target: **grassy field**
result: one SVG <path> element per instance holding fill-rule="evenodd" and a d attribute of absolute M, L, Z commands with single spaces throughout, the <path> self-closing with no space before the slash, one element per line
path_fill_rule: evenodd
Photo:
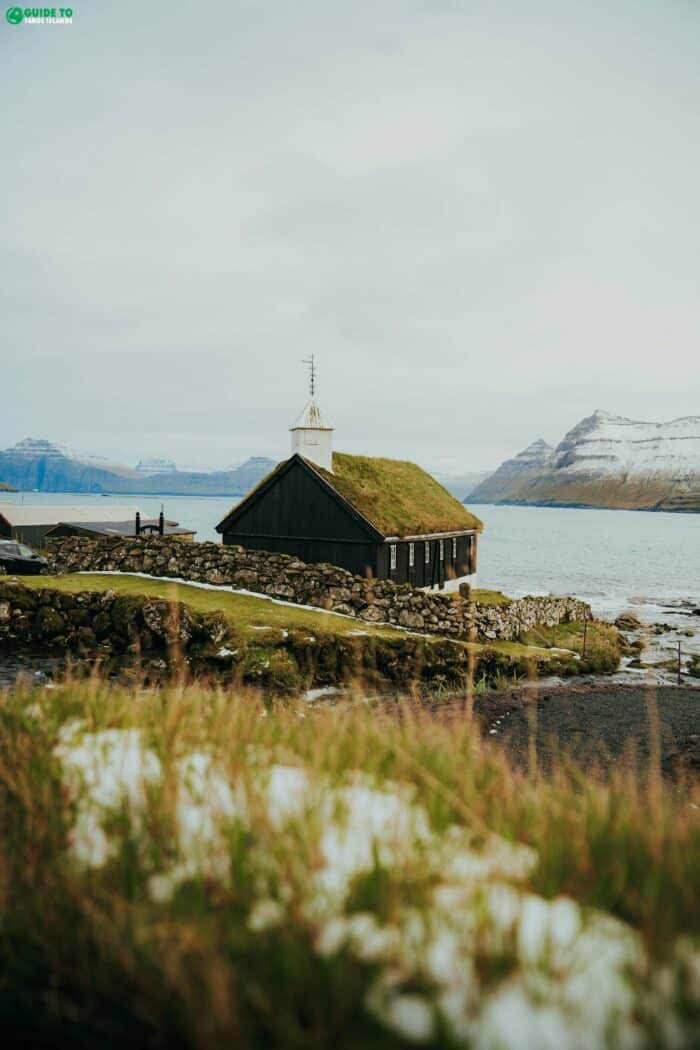
<path fill-rule="evenodd" d="M 599 622 L 590 622 L 584 627 L 584 623 L 572 622 L 549 627 L 533 628 L 521 634 L 521 643 L 526 645 L 560 647 L 586 657 L 588 663 L 609 670 L 617 666 L 620 658 L 620 640 L 618 630 L 612 625 Z"/>
<path fill-rule="evenodd" d="M 258 694 L 183 687 L 133 691 L 95 681 L 43 690 L 0 692 L 0 1006 L 5 1033 L 31 1047 L 153 1047 L 394 1048 L 414 1045 L 491 1050 L 696 1046 L 700 1013 L 700 793 L 697 783 L 664 784 L 657 767 L 638 779 L 621 770 L 601 781 L 564 760 L 543 778 L 534 752 L 527 774 L 510 766 L 504 754 L 483 744 L 467 719 L 445 726 L 410 706 L 400 719 L 358 703 L 341 711 L 261 701 Z"/>
<path fill-rule="evenodd" d="M 251 633 L 265 626 L 279 630 L 298 627 L 328 631 L 339 636 L 351 636 L 362 630 L 380 636 L 388 636 L 403 633 L 400 629 L 384 625 L 377 626 L 354 618 L 320 610 L 305 609 L 296 605 L 274 602 L 260 596 L 242 594 L 222 588 L 214 590 L 170 581 L 166 578 L 155 579 L 126 574 L 76 574 L 62 576 L 24 577 L 22 583 L 35 588 L 50 588 L 75 594 L 85 590 L 103 591 L 111 589 L 120 594 L 142 594 L 185 603 L 203 613 L 222 611 L 240 631 Z M 476 590 L 471 593 L 474 601 L 484 604 L 504 605 L 512 601 L 499 591 Z M 543 644 L 533 643 L 538 648 L 550 648 L 546 638 Z M 449 594 L 457 600 L 464 600 L 459 594 Z"/>
<path fill-rule="evenodd" d="M 449 640 L 443 637 L 416 634 L 388 626 L 368 624 L 361 620 L 327 612 L 277 603 L 264 598 L 223 589 L 212 590 L 153 578 L 116 574 L 77 574 L 58 577 L 28 577 L 24 582 L 32 588 L 48 588 L 71 593 L 112 590 L 121 595 L 155 597 L 183 603 L 201 613 L 223 612 L 231 626 L 233 644 L 246 647 L 252 664 L 264 666 L 268 659 L 270 646 L 277 650 L 281 684 L 289 685 L 300 676 L 281 650 L 292 650 L 295 664 L 308 665 L 309 648 L 328 665 L 326 678 L 317 684 L 331 684 L 346 677 L 344 671 L 332 668 L 349 666 L 347 659 L 336 660 L 337 650 L 353 645 L 360 650 L 371 650 L 369 661 L 362 656 L 365 668 L 379 660 L 384 673 L 387 663 L 396 665 L 389 677 L 399 684 L 402 678 L 401 660 L 406 671 L 404 684 L 409 685 L 408 668 L 413 663 L 415 643 L 420 641 L 437 663 L 444 662 L 448 680 L 453 670 L 459 679 L 468 671 L 467 665 L 449 671 L 455 648 L 473 657 L 472 673 L 474 684 L 480 687 L 512 684 L 515 678 L 550 673 L 576 674 L 583 670 L 613 670 L 619 657 L 607 648 L 600 662 L 594 642 L 599 633 L 609 631 L 602 625 L 590 625 L 589 663 L 584 665 L 563 641 L 554 649 L 547 640 L 530 644 L 496 641 L 485 643 Z M 265 685 L 272 686 L 273 668 L 267 668 Z M 385 651 L 396 650 L 385 662 L 380 659 Z M 446 677 L 438 667 L 434 678 Z"/>
<path fill-rule="evenodd" d="M 172 601 L 182 602 L 202 613 L 223 612 L 241 635 L 259 637 L 262 627 L 277 631 L 294 627 L 327 632 L 340 637 L 356 635 L 359 629 L 382 637 L 402 635 L 403 631 L 387 626 L 375 626 L 356 619 L 329 612 L 308 609 L 290 604 L 286 605 L 262 597 L 237 593 L 223 588 L 215 590 L 170 581 L 165 578 L 155 579 L 121 574 L 71 574 L 59 577 L 25 577 L 22 582 L 30 586 L 41 588 L 47 587 L 70 593 L 113 590 L 119 594 L 159 597 Z"/>
<path fill-rule="evenodd" d="M 470 593 L 470 599 L 476 603 L 487 605 L 507 605 L 511 603 L 512 599 L 499 591 L 485 589 L 473 588 Z M 449 592 L 449 595 L 457 600 L 461 599 L 459 592 Z"/>

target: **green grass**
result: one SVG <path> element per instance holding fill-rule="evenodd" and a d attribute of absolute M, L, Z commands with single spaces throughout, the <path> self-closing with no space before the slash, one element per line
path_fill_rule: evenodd
<path fill-rule="evenodd" d="M 547 777 L 512 767 L 502 752 L 483 743 L 466 717 L 442 723 L 411 705 L 390 717 L 362 702 L 339 711 L 261 701 L 257 694 L 205 688 L 128 689 L 97 681 L 46 689 L 0 691 L 0 1005 L 6 1033 L 28 1046 L 192 1048 L 239 1047 L 395 1050 L 413 1045 L 416 1021 L 428 1024 L 426 1044 L 433 1047 L 501 1046 L 488 1022 L 505 992 L 516 990 L 518 1037 L 535 1047 L 538 1017 L 564 1034 L 557 1046 L 624 1046 L 619 1025 L 627 1019 L 646 1047 L 693 1046 L 700 1014 L 700 897 L 700 791 L 697 782 L 665 785 L 656 767 L 640 778 L 622 766 L 603 781 L 563 758 Z M 546 936 L 557 914 L 557 946 Z"/>
<path fill-rule="evenodd" d="M 465 641 L 368 624 L 361 620 L 273 602 L 264 598 L 223 590 L 211 590 L 161 579 L 151 579 L 119 573 L 27 578 L 27 585 L 37 590 L 46 587 L 69 593 L 116 591 L 119 596 L 158 598 L 183 603 L 201 614 L 223 613 L 232 630 L 226 645 L 237 652 L 229 673 L 237 681 L 288 694 L 319 686 L 362 683 L 367 689 L 389 688 L 406 692 L 418 687 L 441 694 L 471 686 L 477 690 L 511 688 L 521 680 L 544 675 L 578 675 L 584 672 L 615 670 L 619 662 L 615 628 L 599 627 L 611 641 L 599 653 L 592 644 L 598 628 L 589 624 L 589 644 L 586 660 L 576 659 L 575 633 L 571 630 L 561 634 L 555 647 L 547 633 L 517 641 Z M 194 654 L 193 671 L 220 673 L 219 664 L 212 666 L 209 653 Z"/>
<path fill-rule="evenodd" d="M 470 592 L 469 600 L 481 605 L 493 605 L 502 606 L 511 604 L 512 599 L 499 591 L 476 588 L 472 588 Z M 449 596 L 457 600 L 464 600 L 457 590 L 452 592 L 447 592 Z"/>
<path fill-rule="evenodd" d="M 602 673 L 614 671 L 618 668 L 621 656 L 620 633 L 613 625 L 597 621 L 589 621 L 584 628 L 584 624 L 580 622 L 565 623 L 550 627 L 533 628 L 521 634 L 521 642 L 528 645 L 541 645 L 567 649 L 579 654 L 582 658 L 579 664 L 580 670 L 589 673 Z"/>
<path fill-rule="evenodd" d="M 103 574 L 70 574 L 58 577 L 25 577 L 21 582 L 36 589 L 49 588 L 74 594 L 83 591 L 102 592 L 113 589 L 117 594 L 157 597 L 184 603 L 201 613 L 223 612 L 237 632 L 247 639 L 262 640 L 267 627 L 271 633 L 296 628 L 314 630 L 338 637 L 356 637 L 359 632 L 378 637 L 404 637 L 409 632 L 386 625 L 378 626 L 365 621 L 332 613 L 279 604 L 261 597 L 240 594 L 222 589 L 215 591 L 161 579 L 150 579 L 121 573 L 117 575 Z M 545 638 L 527 643 L 498 641 L 470 642 L 425 635 L 437 642 L 463 646 L 476 652 L 486 650 L 524 658 L 536 654 L 547 659 L 551 647 Z M 495 595 L 499 592 L 483 592 Z"/>
<path fill-rule="evenodd" d="M 49 588 L 71 593 L 114 590 L 118 594 L 157 597 L 176 602 L 181 602 L 202 613 L 223 612 L 241 637 L 260 639 L 265 632 L 259 628 L 268 627 L 273 631 L 294 628 L 322 631 L 340 637 L 351 636 L 361 630 L 380 637 L 400 636 L 403 632 L 388 626 L 377 627 L 359 620 L 323 611 L 308 610 L 294 605 L 285 605 L 260 597 L 245 595 L 222 589 L 216 591 L 162 579 L 151 579 L 120 573 L 119 575 L 101 574 L 69 574 L 64 576 L 25 577 L 22 582 L 34 588 Z"/>

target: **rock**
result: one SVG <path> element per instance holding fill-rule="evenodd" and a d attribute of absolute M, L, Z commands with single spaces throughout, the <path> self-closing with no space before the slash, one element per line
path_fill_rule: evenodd
<path fill-rule="evenodd" d="M 80 651 L 87 652 L 93 651 L 95 648 L 97 640 L 94 631 L 89 627 L 83 626 L 79 628 L 77 635 L 77 647 Z"/>
<path fill-rule="evenodd" d="M 642 628 L 642 624 L 638 617 L 631 613 L 624 613 L 617 617 L 614 624 L 619 630 L 634 631 Z"/>
<path fill-rule="evenodd" d="M 424 621 L 423 616 L 416 612 L 412 612 L 406 609 L 402 609 L 398 616 L 398 623 L 402 626 L 414 629 L 420 629 L 424 627 Z"/>
<path fill-rule="evenodd" d="M 64 632 L 66 628 L 66 621 L 56 610 L 48 606 L 41 606 L 36 615 L 34 622 L 34 632 L 40 638 L 49 638 L 60 634 Z"/>
<path fill-rule="evenodd" d="M 148 602 L 142 606 L 141 611 L 144 622 L 149 630 L 156 636 L 165 640 L 168 645 L 186 645 L 191 637 L 191 622 L 187 609 L 179 604 L 159 601 L 157 602 Z"/>
<path fill-rule="evenodd" d="M 92 627 L 97 639 L 101 640 L 107 637 L 111 628 L 111 617 L 106 611 L 101 610 L 92 618 Z M 111 592 L 113 596 L 115 592 Z"/>

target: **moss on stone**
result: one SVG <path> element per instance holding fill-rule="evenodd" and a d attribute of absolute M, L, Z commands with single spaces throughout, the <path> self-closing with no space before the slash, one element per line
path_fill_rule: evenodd
<path fill-rule="evenodd" d="M 42 606 L 38 610 L 34 622 L 34 631 L 37 636 L 41 638 L 52 638 L 63 633 L 66 628 L 66 620 L 54 609 L 49 606 Z"/>

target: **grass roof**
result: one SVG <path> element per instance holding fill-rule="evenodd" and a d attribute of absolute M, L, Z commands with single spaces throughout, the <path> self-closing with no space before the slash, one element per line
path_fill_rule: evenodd
<path fill-rule="evenodd" d="M 336 452 L 333 456 L 333 473 L 311 464 L 338 493 L 354 507 L 384 535 L 401 537 L 418 534 L 474 529 L 481 530 L 483 526 L 480 520 L 470 512 L 429 474 L 414 463 L 386 458 L 350 455 Z"/>

